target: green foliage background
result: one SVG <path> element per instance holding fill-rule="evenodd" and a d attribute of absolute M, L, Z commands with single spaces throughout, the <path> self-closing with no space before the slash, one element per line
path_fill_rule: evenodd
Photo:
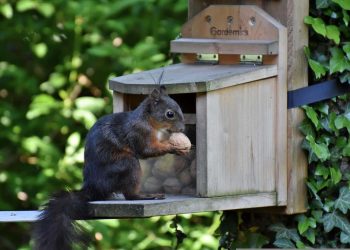
<path fill-rule="evenodd" d="M 187 1 L 155 0 L 90 0 L 74 1 L 52 0 L 0 0 L 0 191 L 0 210 L 35 210 L 47 200 L 50 194 L 66 188 L 73 189 L 81 188 L 84 138 L 88 130 L 97 118 L 112 111 L 111 95 L 107 87 L 107 79 L 112 76 L 159 67 L 170 62 L 168 54 L 170 41 L 179 34 L 181 24 L 187 19 Z M 173 216 L 159 218 L 127 220 L 106 220 L 83 222 L 94 240 L 92 249 L 168 249 L 175 244 L 175 233 L 171 225 Z M 189 215 L 179 218 L 185 228 L 190 227 L 188 238 L 181 247 L 189 249 L 213 249 L 216 243 L 213 236 L 216 226 L 211 221 L 219 221 L 218 214 L 203 214 L 196 216 Z M 29 223 L 0 224 L 0 249 L 30 249 L 29 243 L 31 227 Z"/>

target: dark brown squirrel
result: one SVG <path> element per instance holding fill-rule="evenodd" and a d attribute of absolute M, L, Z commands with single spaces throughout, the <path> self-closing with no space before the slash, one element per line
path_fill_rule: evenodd
<path fill-rule="evenodd" d="M 172 133 L 185 130 L 183 114 L 178 104 L 165 93 L 165 87 L 156 88 L 134 111 L 117 113 L 105 116 L 99 119 L 89 131 L 86 138 L 84 159 L 83 182 L 82 190 L 69 192 L 65 191 L 53 196 L 46 205 L 34 227 L 34 244 L 36 250 L 71 250 L 74 245 L 88 246 L 88 240 L 74 220 L 87 218 L 91 217 L 88 202 L 95 200 L 106 200 L 114 193 L 122 193 L 126 199 L 131 200 L 164 198 L 164 194 L 140 194 L 141 169 L 138 159 L 163 155 L 169 153 L 182 155 L 188 153 L 187 149 L 172 145 L 165 139 Z"/>

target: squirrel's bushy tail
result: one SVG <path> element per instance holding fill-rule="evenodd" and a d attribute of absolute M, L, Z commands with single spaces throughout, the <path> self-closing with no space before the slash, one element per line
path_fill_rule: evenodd
<path fill-rule="evenodd" d="M 85 246 L 89 243 L 81 227 L 75 223 L 75 219 L 82 219 L 88 215 L 88 205 L 89 197 L 82 191 L 75 191 L 73 192 L 62 192 L 52 197 L 39 217 L 39 219 L 34 226 L 34 249 L 39 250 L 71 250 L 73 247 L 73 243 Z"/>

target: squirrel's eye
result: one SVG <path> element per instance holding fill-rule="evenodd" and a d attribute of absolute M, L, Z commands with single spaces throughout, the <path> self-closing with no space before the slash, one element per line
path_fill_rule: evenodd
<path fill-rule="evenodd" d="M 175 114 L 174 111 L 170 110 L 167 110 L 165 114 L 166 118 L 167 118 L 171 120 L 175 118 Z"/>

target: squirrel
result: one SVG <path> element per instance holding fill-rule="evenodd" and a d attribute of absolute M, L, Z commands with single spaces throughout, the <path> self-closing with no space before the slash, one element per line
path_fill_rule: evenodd
<path fill-rule="evenodd" d="M 188 154 L 188 149 L 170 144 L 167 139 L 172 133 L 185 131 L 184 117 L 180 107 L 173 99 L 166 94 L 165 87 L 162 86 L 153 90 L 151 94 L 143 100 L 139 106 L 133 111 L 110 114 L 99 119 L 92 127 L 86 137 L 84 157 L 83 182 L 81 190 L 72 192 L 64 191 L 51 197 L 34 226 L 34 244 L 36 250 L 69 250 L 73 248 L 73 244 L 88 246 L 88 241 L 82 230 L 73 221 L 90 217 L 88 202 L 95 200 L 106 200 L 114 193 L 122 193 L 127 200 L 153 199 L 163 199 L 165 194 L 140 194 L 141 169 L 139 159 L 164 155 L 168 153 L 182 155 Z"/>

